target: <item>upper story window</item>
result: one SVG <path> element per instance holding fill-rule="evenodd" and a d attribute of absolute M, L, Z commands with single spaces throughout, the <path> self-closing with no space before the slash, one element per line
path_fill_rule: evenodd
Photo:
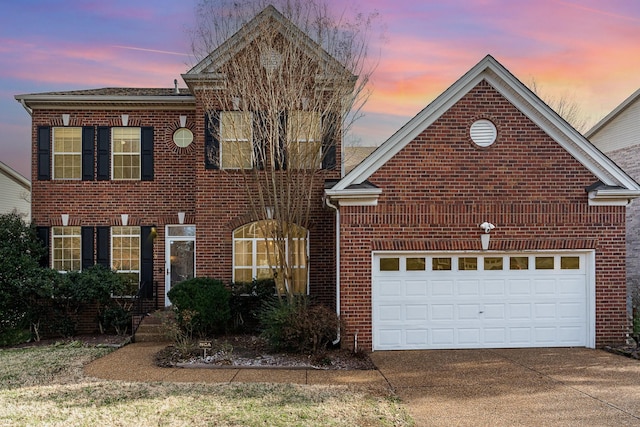
<path fill-rule="evenodd" d="M 141 129 L 136 127 L 113 127 L 112 132 L 112 179 L 117 180 L 139 180 L 141 177 Z"/>
<path fill-rule="evenodd" d="M 252 142 L 252 113 L 233 111 L 231 112 L 222 112 L 220 119 L 220 133 L 221 137 L 220 146 L 220 163 L 222 169 L 251 169 L 253 164 L 252 155 L 253 151 Z"/>
<path fill-rule="evenodd" d="M 52 268 L 59 271 L 79 271 L 81 268 L 81 227 L 73 226 L 57 226 L 52 228 Z"/>
<path fill-rule="evenodd" d="M 53 130 L 53 179 L 81 179 L 82 153 L 82 127 L 55 127 Z"/>
<path fill-rule="evenodd" d="M 289 114 L 287 122 L 288 156 L 288 161 L 289 167 L 299 169 L 317 169 L 321 167 L 322 134 L 321 127 L 321 117 L 319 113 L 310 111 L 295 111 Z"/>

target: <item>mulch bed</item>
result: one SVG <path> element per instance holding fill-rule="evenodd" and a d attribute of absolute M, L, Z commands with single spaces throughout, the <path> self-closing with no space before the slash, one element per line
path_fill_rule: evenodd
<path fill-rule="evenodd" d="M 212 341 L 212 349 L 206 351 L 206 357 L 204 350 L 180 351 L 177 347 L 172 345 L 165 348 L 156 355 L 156 365 L 163 367 L 208 368 L 233 367 L 274 368 L 342 370 L 366 370 L 377 369 L 366 353 L 357 353 L 344 349 L 329 349 L 310 355 L 269 351 L 266 341 L 259 337 L 251 335 L 235 335 L 222 337 Z"/>

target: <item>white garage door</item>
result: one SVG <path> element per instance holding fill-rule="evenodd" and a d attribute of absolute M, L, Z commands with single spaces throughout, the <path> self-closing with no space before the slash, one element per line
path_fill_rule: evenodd
<path fill-rule="evenodd" d="M 488 348 L 593 346 L 591 295 L 590 253 L 529 253 L 525 254 L 427 253 L 373 253 L 372 286 L 373 350 Z"/>

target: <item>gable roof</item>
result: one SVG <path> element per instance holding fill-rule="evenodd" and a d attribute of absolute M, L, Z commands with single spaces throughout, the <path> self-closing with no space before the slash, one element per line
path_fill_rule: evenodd
<path fill-rule="evenodd" d="M 327 196 L 339 199 L 342 193 L 352 193 L 350 188 L 363 183 L 374 173 L 415 138 L 425 129 L 433 123 L 480 82 L 485 80 L 539 127 L 543 130 L 594 175 L 603 185 L 590 194 L 590 201 L 615 190 L 618 198 L 624 199 L 625 203 L 629 200 L 640 196 L 640 186 L 635 181 L 570 125 L 491 56 L 489 54 L 401 128 L 385 142 L 372 154 L 345 176 L 332 188 L 326 191 Z M 361 192 L 360 197 L 367 196 Z M 369 204 L 375 204 L 371 199 Z"/>
<path fill-rule="evenodd" d="M 636 101 L 640 101 L 640 89 L 638 89 L 630 96 L 619 105 L 589 130 L 585 134 L 585 138 L 590 138 L 597 133 L 604 127 L 622 113 Z"/>
<path fill-rule="evenodd" d="M 26 190 L 31 191 L 31 182 L 26 178 L 10 167 L 2 162 L 0 162 L 0 173 L 2 173 L 14 181 L 21 186 Z"/>
<path fill-rule="evenodd" d="M 185 81 L 195 78 L 203 74 L 218 74 L 223 65 L 261 35 L 259 28 L 266 23 L 270 23 L 270 29 L 277 31 L 291 42 L 300 45 L 303 51 L 314 53 L 322 63 L 335 72 L 347 72 L 343 65 L 329 54 L 323 48 L 278 11 L 274 6 L 269 5 L 251 20 L 240 28 L 235 34 L 226 40 L 212 52 L 182 76 Z"/>

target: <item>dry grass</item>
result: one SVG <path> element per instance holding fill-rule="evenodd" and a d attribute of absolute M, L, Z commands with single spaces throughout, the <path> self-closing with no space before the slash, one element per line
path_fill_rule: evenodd
<path fill-rule="evenodd" d="M 361 390 L 352 390 L 346 387 L 312 386 L 281 384 L 219 384 L 135 383 L 87 380 L 82 377 L 82 366 L 89 361 L 105 354 L 110 350 L 83 347 L 78 345 L 62 346 L 0 351 L 0 425 L 91 426 L 95 425 L 126 426 L 153 425 L 164 426 L 412 426 L 412 421 L 398 401 L 387 396 L 376 396 Z"/>

